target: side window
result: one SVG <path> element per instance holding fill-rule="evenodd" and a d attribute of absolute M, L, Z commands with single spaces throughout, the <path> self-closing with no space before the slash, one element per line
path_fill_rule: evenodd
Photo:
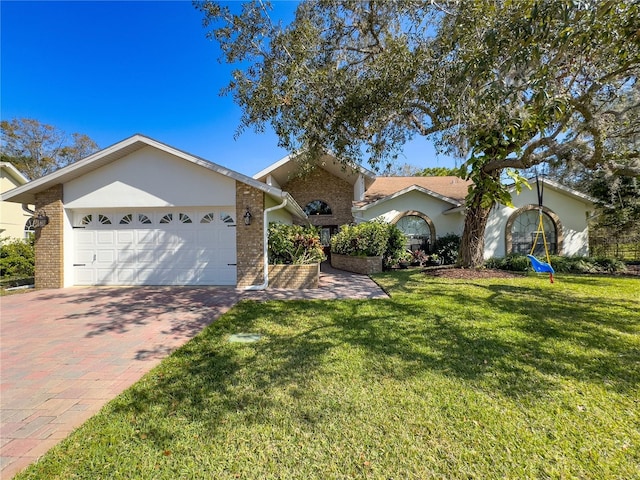
<path fill-rule="evenodd" d="M 35 232 L 35 221 L 33 217 L 29 217 L 31 218 L 28 218 L 25 224 L 24 233 L 24 238 L 28 238 L 30 234 L 36 233 Z"/>

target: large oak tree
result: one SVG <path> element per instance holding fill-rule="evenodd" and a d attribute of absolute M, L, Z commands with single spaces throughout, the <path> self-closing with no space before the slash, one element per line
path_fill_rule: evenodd
<path fill-rule="evenodd" d="M 239 10 L 213 1 L 197 2 L 210 36 L 220 43 L 225 61 L 238 65 L 226 90 L 243 110 L 239 129 L 273 127 L 282 147 L 313 159 L 329 149 L 347 164 L 366 158 L 373 167 L 383 167 L 401 151 L 403 145 L 415 135 L 431 136 L 441 150 L 461 157 L 461 174 L 475 181 L 467 198 L 460 264 L 473 267 L 483 262 L 484 232 L 490 210 L 496 202 L 510 204 L 510 195 L 502 181 L 505 174 L 513 176 L 519 189 L 523 181 L 520 170 L 547 163 L 580 163 L 588 168 L 629 175 L 640 175 L 638 145 L 639 125 L 638 76 L 640 65 L 640 5 L 636 2 L 571 0 L 525 0 L 375 1 L 319 0 L 299 3 L 294 20 L 288 25 L 272 22 L 268 1 L 245 2 Z"/>

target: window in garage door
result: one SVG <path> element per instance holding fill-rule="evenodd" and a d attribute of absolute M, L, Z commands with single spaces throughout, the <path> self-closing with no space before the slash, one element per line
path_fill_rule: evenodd
<path fill-rule="evenodd" d="M 236 230 L 231 208 L 201 210 L 192 209 L 161 210 L 140 212 L 133 211 L 113 212 L 82 212 L 74 214 L 75 270 L 75 284 L 80 285 L 236 285 Z"/>

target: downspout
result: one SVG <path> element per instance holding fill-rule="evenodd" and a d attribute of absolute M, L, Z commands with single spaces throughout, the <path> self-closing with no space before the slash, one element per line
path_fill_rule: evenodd
<path fill-rule="evenodd" d="M 263 265 L 264 272 L 263 276 L 264 280 L 262 284 L 258 285 L 251 285 L 244 288 L 244 290 L 252 291 L 259 290 L 263 290 L 267 288 L 269 282 L 268 265 L 268 225 L 267 221 L 268 217 L 268 213 L 286 207 L 288 200 L 289 199 L 285 198 L 281 204 L 265 209 L 263 213 L 264 217 L 263 218 Z"/>
<path fill-rule="evenodd" d="M 35 216 L 35 211 L 31 210 L 28 206 L 28 204 L 25 203 L 21 204 L 21 205 L 24 212 L 28 213 L 33 216 L 34 214 Z"/>

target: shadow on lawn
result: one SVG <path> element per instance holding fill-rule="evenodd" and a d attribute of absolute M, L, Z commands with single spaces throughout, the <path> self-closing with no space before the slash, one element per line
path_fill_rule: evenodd
<path fill-rule="evenodd" d="M 270 302 L 243 302 L 199 336 L 177 351 L 144 381 L 136 385 L 118 403 L 118 409 L 135 413 L 160 408 L 164 416 L 180 415 L 194 421 L 205 421 L 213 431 L 223 428 L 230 415 L 238 415 L 250 423 L 270 423 L 269 411 L 286 397 L 289 403 L 308 395 L 307 387 L 323 376 L 334 375 L 342 382 L 361 380 L 375 382 L 383 378 L 399 382 L 434 373 L 473 382 L 478 389 L 515 398 L 540 399 L 559 387 L 563 380 L 591 383 L 622 392 L 632 391 L 640 381 L 640 352 L 632 339 L 638 328 L 632 302 L 592 297 L 580 299 L 522 285 L 505 283 L 469 284 L 454 289 L 449 282 L 431 282 L 428 294 L 440 298 L 436 309 L 428 297 L 421 300 L 411 297 L 374 301 L 347 301 L 331 303 L 310 301 Z M 266 338 L 254 344 L 231 344 L 226 340 L 231 333 L 262 332 Z M 345 372 L 340 366 L 348 352 L 360 352 L 356 368 Z M 489 294 L 471 304 L 464 288 L 482 288 Z M 307 424 L 331 412 L 297 412 Z M 171 434 L 158 431 L 153 435 L 161 439 Z"/>

